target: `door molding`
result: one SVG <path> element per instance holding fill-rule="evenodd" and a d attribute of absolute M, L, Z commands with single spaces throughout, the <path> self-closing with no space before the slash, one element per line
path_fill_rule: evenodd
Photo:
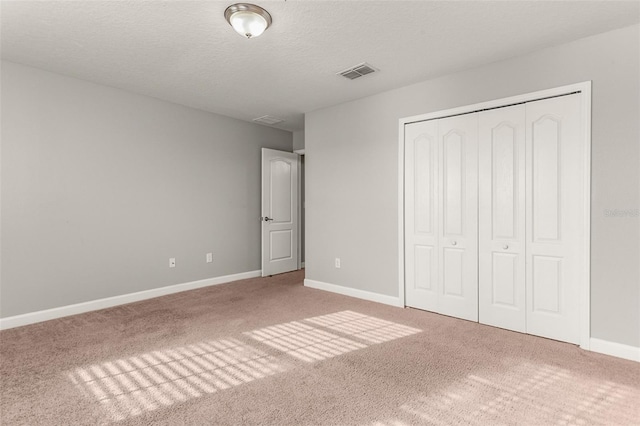
<path fill-rule="evenodd" d="M 293 152 L 298 154 L 298 163 L 297 196 L 298 203 L 297 204 L 297 217 L 298 221 L 297 226 L 297 239 L 298 243 L 297 252 L 297 268 L 298 270 L 304 267 L 304 262 L 302 262 L 302 214 L 303 210 L 302 189 L 302 157 L 304 154 L 304 149 Z"/>
<path fill-rule="evenodd" d="M 446 117 L 477 112 L 484 110 L 498 108 L 575 93 L 581 93 L 580 134 L 583 145 L 583 171 L 584 227 L 583 232 L 587 242 L 582 253 L 584 282 L 580 283 L 580 348 L 590 351 L 590 320 L 591 316 L 590 307 L 590 288 L 591 220 L 591 98 L 592 81 L 584 82 L 528 93 L 425 114 L 411 116 L 399 119 L 398 154 L 398 268 L 399 302 L 405 307 L 405 254 L 404 193 L 405 189 L 404 180 L 405 167 L 404 162 L 404 131 L 405 125 L 415 122 L 445 118 Z"/>

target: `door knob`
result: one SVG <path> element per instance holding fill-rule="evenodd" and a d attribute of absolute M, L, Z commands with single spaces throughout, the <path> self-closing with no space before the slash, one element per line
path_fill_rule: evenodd
<path fill-rule="evenodd" d="M 451 244 L 454 246 L 458 245 L 457 244 L 457 241 L 453 240 Z"/>
<path fill-rule="evenodd" d="M 509 247 L 507 244 L 504 244 L 503 247 L 503 249 L 507 250 Z"/>
<path fill-rule="evenodd" d="M 264 217 L 260 219 L 266 222 L 272 221 L 275 219 L 267 217 Z"/>

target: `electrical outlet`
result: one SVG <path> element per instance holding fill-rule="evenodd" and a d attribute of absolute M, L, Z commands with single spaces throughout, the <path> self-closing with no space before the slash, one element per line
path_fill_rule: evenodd
<path fill-rule="evenodd" d="M 174 258 L 170 258 L 169 261 L 169 266 L 170 268 L 174 268 L 176 265 L 176 259 Z"/>
<path fill-rule="evenodd" d="M 206 261 L 207 263 L 211 263 L 213 260 L 213 258 L 212 253 L 207 253 L 206 256 Z"/>
<path fill-rule="evenodd" d="M 341 268 L 341 262 L 340 258 L 335 258 L 335 268 Z"/>

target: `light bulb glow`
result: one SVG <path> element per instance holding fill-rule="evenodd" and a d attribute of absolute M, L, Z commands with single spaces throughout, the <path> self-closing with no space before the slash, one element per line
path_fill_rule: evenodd
<path fill-rule="evenodd" d="M 272 21 L 271 15 L 267 11 L 260 7 L 252 4 L 244 3 L 240 3 L 229 6 L 225 11 L 225 18 L 237 33 L 247 38 L 252 38 L 260 35 L 271 25 Z"/>
<path fill-rule="evenodd" d="M 267 21 L 261 16 L 249 11 L 240 11 L 233 13 L 230 19 L 232 27 L 241 35 L 247 37 L 247 38 L 256 37 L 263 33 L 267 26 Z"/>

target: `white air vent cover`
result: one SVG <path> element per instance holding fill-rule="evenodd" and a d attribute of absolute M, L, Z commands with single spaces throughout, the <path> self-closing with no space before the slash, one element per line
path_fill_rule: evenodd
<path fill-rule="evenodd" d="M 337 74 L 352 80 L 374 72 L 378 71 L 370 65 L 366 63 L 361 63 L 361 64 L 351 67 L 345 70 L 338 73 Z"/>
<path fill-rule="evenodd" d="M 270 125 L 274 125 L 285 121 L 283 120 L 272 116 L 266 115 L 253 119 L 252 121 L 256 123 Z"/>

